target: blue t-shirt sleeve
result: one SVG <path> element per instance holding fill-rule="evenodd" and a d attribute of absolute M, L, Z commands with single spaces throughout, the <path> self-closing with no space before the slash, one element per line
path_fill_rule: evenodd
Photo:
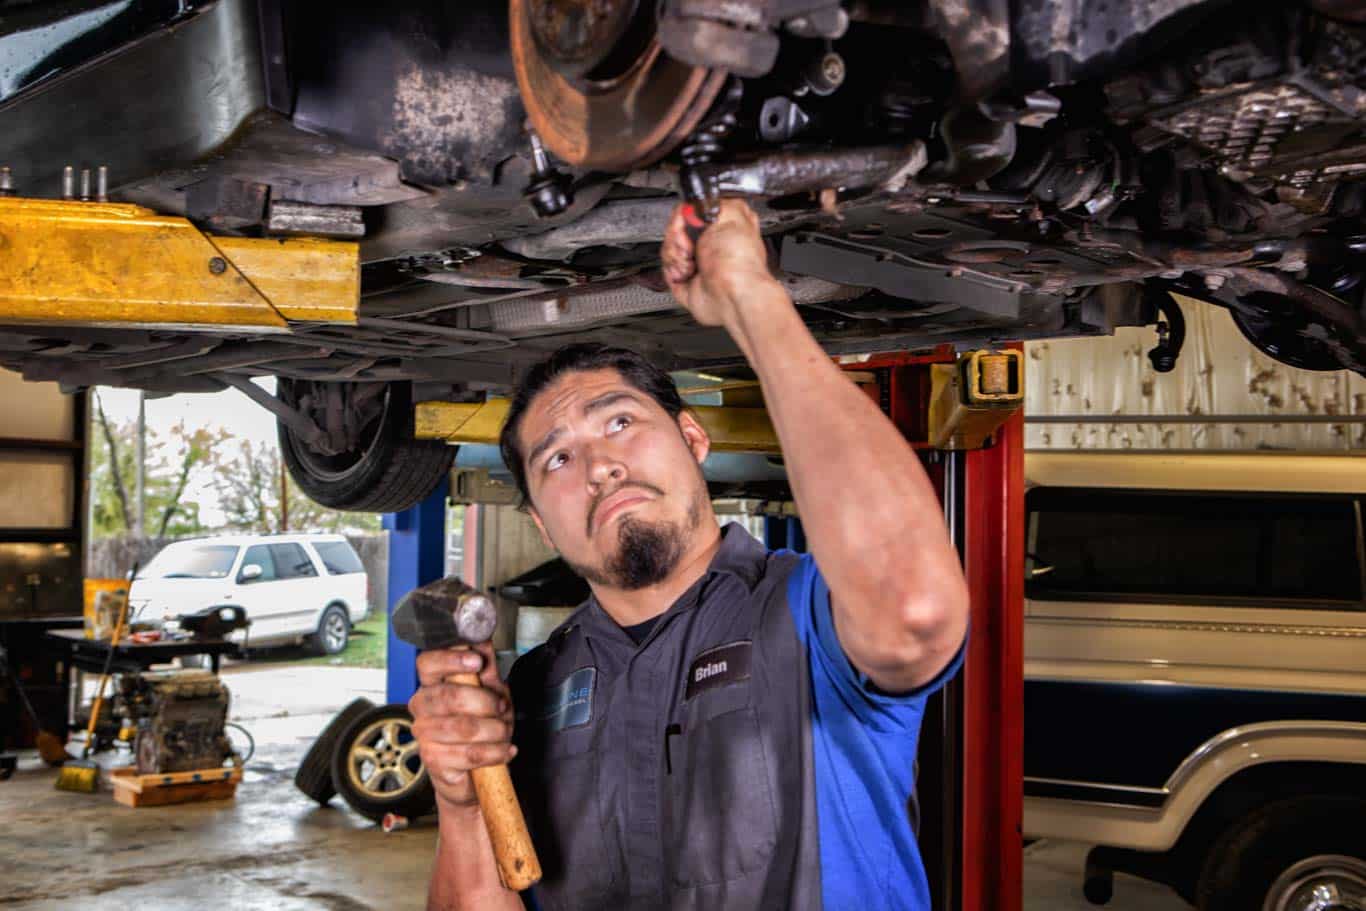
<path fill-rule="evenodd" d="M 918 730 L 925 700 L 953 677 L 963 665 L 966 640 L 950 663 L 930 682 L 908 693 L 890 694 L 880 691 L 866 675 L 856 669 L 847 658 L 836 634 L 831 606 L 830 591 L 811 554 L 804 554 L 788 581 L 788 600 L 799 638 L 807 647 L 812 675 L 830 683 L 848 710 L 863 723 L 884 730 L 911 728 Z"/>

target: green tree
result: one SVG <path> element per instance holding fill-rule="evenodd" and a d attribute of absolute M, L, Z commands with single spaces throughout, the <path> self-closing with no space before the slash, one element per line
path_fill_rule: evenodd
<path fill-rule="evenodd" d="M 327 509 L 308 498 L 297 486 L 284 469 L 277 445 L 260 445 L 248 440 L 238 440 L 236 446 L 219 449 L 214 480 L 226 526 L 235 530 L 263 533 L 298 532 L 336 532 L 365 533 L 380 531 L 379 514 L 346 512 Z"/>
<path fill-rule="evenodd" d="M 188 491 L 207 481 L 214 467 L 214 452 L 233 438 L 226 430 L 188 429 L 181 421 L 164 433 L 148 428 L 145 449 L 143 534 L 152 538 L 179 537 L 205 533 L 206 529 L 199 516 L 200 503 L 186 497 Z M 91 446 L 90 483 L 93 517 L 92 534 L 98 538 L 131 533 L 135 528 L 136 421 L 115 422 L 108 417 L 96 393 L 94 421 L 99 439 Z"/>

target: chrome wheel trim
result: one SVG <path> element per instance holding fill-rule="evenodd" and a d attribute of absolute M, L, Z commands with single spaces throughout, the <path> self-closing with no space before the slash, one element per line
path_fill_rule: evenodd
<path fill-rule="evenodd" d="M 1270 887 L 1263 903 L 1263 911 L 1366 911 L 1366 859 L 1341 855 L 1317 855 L 1297 862 L 1281 874 Z"/>
<path fill-rule="evenodd" d="M 328 654 L 334 654 L 342 650 L 347 643 L 348 632 L 346 619 L 338 610 L 330 609 L 325 615 L 323 623 L 323 641 Z"/>
<path fill-rule="evenodd" d="M 352 742 L 349 750 L 347 770 L 352 785 L 367 798 L 391 801 L 405 796 L 421 784 L 426 774 L 419 755 L 416 740 L 412 735 L 411 722 L 404 719 L 387 718 L 378 720 L 366 726 Z"/>

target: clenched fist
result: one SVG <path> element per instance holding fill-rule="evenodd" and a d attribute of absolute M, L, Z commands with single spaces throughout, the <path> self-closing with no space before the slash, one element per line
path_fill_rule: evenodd
<path fill-rule="evenodd" d="M 421 756 L 433 784 L 440 805 L 467 808 L 477 801 L 469 773 L 472 769 L 508 763 L 517 752 L 511 741 L 514 716 L 509 691 L 498 675 L 490 642 L 473 647 L 457 647 L 424 652 L 416 659 L 420 686 L 408 705 L 414 719 L 413 730 Z M 481 687 L 446 682 L 450 676 L 460 673 L 478 673 Z"/>
<path fill-rule="evenodd" d="M 664 276 L 673 295 L 702 325 L 734 327 L 737 312 L 759 287 L 777 284 L 768 269 L 767 250 L 760 234 L 758 217 L 745 201 L 724 198 L 716 221 L 705 228 L 695 244 L 689 237 L 681 206 L 676 207 L 670 219 L 661 248 L 661 262 Z"/>

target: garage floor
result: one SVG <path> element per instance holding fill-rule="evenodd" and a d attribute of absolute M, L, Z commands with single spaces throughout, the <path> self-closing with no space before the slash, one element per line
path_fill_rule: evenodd
<path fill-rule="evenodd" d="M 0 784 L 0 857 L 4 857 L 0 904 L 8 911 L 138 908 L 147 911 L 199 911 L 210 897 L 216 906 L 281 911 L 422 910 L 436 833 L 433 819 L 419 821 L 409 830 L 386 834 L 333 799 L 333 806 L 322 809 L 294 789 L 291 779 L 299 757 L 336 710 L 359 695 L 382 702 L 385 672 L 362 669 L 248 664 L 230 667 L 223 673 L 233 695 L 232 716 L 253 732 L 258 746 L 235 801 L 133 810 L 114 803 L 108 791 L 89 796 L 55 791 L 54 773 L 29 754 L 12 780 Z M 1083 911 L 1092 907 L 1081 898 L 1079 873 L 1086 849 L 1080 845 L 1037 843 L 1026 850 L 1024 911 Z M 1113 911 L 1187 911 L 1188 907 L 1164 888 L 1118 876 Z"/>

